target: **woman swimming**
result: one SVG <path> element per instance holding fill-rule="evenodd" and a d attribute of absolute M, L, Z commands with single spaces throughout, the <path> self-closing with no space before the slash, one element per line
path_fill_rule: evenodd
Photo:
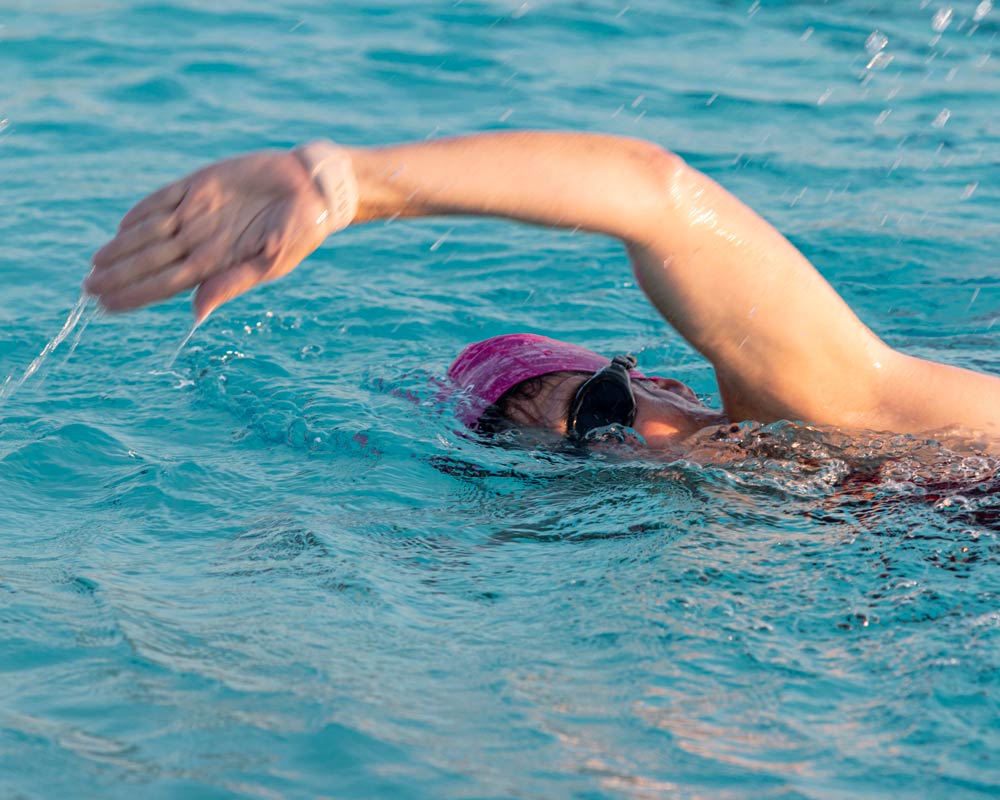
<path fill-rule="evenodd" d="M 887 346 L 865 326 L 807 259 L 767 222 L 709 178 L 652 143 L 618 137 L 570 133 L 520 132 L 488 134 L 381 148 L 343 148 L 321 140 L 287 152 L 261 152 L 212 164 L 150 195 L 126 214 L 115 237 L 95 254 L 84 288 L 110 310 L 133 309 L 195 287 L 194 312 L 198 320 L 256 284 L 287 274 L 333 233 L 351 225 L 383 219 L 443 215 L 482 215 L 609 235 L 623 241 L 642 289 L 661 315 L 715 367 L 723 411 L 706 408 L 680 381 L 642 376 L 627 357 L 610 359 L 564 342 L 524 335 L 489 340 L 465 348 L 448 373 L 466 393 L 458 415 L 471 427 L 494 429 L 505 424 L 536 425 L 579 439 L 593 428 L 615 423 L 634 427 L 651 447 L 668 448 L 701 428 L 724 420 L 769 422 L 787 419 L 851 429 L 917 433 L 948 429 L 982 434 L 1000 449 L 1000 378 L 906 355 Z"/>

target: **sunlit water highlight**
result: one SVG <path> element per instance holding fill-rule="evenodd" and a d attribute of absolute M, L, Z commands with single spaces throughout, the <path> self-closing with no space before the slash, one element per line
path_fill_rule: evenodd
<path fill-rule="evenodd" d="M 951 442 L 876 435 L 856 438 L 791 423 L 706 431 L 687 459 L 666 462 L 635 451 L 580 456 L 526 440 L 494 447 L 460 431 L 439 388 L 449 361 L 467 341 L 519 329 L 559 336 L 610 353 L 635 352 L 642 368 L 677 377 L 715 401 L 712 371 L 659 321 L 632 282 L 622 249 L 606 240 L 460 219 L 370 226 L 340 234 L 291 276 L 221 308 L 179 347 L 192 322 L 185 299 L 125 317 L 69 313 L 92 254 L 141 195 L 209 160 L 254 147 L 284 147 L 322 135 L 358 145 L 510 127 L 573 128 L 642 136 L 672 147 L 759 209 L 809 255 L 879 336 L 912 353 L 1000 374 L 1000 319 L 997 11 L 981 3 L 549 2 L 140 3 L 115 0 L 0 11 L 2 192 L 0 377 L 10 375 L 0 412 L 0 797 L 715 798 L 993 797 L 1000 782 L 1000 565 L 996 461 Z M 56 333 L 60 349 L 21 380 Z"/>

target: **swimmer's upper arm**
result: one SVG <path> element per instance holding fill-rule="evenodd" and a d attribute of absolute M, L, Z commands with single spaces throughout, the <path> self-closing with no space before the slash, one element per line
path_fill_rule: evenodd
<path fill-rule="evenodd" d="M 664 155 L 655 167 L 660 176 L 662 208 L 645 222 L 642 234 L 627 242 L 638 280 L 660 313 L 714 365 L 725 409 L 731 418 L 765 421 L 792 419 L 866 429 L 917 432 L 954 426 L 999 433 L 995 417 L 1000 404 L 1000 378 L 907 356 L 890 348 L 869 330 L 808 260 L 770 224 L 712 180 L 671 155 Z"/>
<path fill-rule="evenodd" d="M 658 165 L 662 204 L 656 216 L 647 218 L 642 234 L 628 242 L 637 278 L 658 311 L 715 367 L 726 412 L 734 419 L 797 419 L 862 428 L 876 424 L 886 365 L 893 353 L 864 325 L 806 258 L 771 225 L 715 182 L 674 156 L 665 155 Z"/>

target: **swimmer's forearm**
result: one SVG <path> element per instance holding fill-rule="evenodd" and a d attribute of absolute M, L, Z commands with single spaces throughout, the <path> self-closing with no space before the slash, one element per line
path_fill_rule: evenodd
<path fill-rule="evenodd" d="M 626 240 L 639 240 L 651 227 L 654 217 L 662 213 L 663 187 L 660 176 L 680 160 L 651 143 L 618 137 L 569 133 L 515 132 L 481 135 L 382 148 L 351 150 L 360 196 L 356 223 L 389 218 L 449 215 L 475 215 L 496 216 L 534 224 L 598 232 Z"/>

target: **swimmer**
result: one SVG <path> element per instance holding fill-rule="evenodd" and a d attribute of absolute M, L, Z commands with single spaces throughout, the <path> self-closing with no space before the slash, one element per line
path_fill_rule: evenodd
<path fill-rule="evenodd" d="M 595 427 L 617 424 L 633 427 L 651 448 L 670 448 L 698 430 L 720 422 L 792 420 L 847 429 L 915 434 L 948 430 L 976 433 L 1000 449 L 1000 378 L 911 356 L 889 347 L 867 328 L 806 258 L 770 224 L 712 180 L 653 143 L 613 136 L 542 132 L 504 132 L 377 148 L 348 148 L 319 140 L 286 152 L 260 152 L 215 163 L 149 195 L 124 216 L 116 236 L 96 253 L 83 287 L 111 311 L 134 309 L 196 287 L 193 306 L 197 321 L 253 286 L 289 273 L 329 235 L 351 225 L 396 218 L 453 215 L 492 216 L 543 226 L 606 234 L 623 242 L 640 286 L 661 316 L 714 366 L 723 410 L 709 409 L 680 381 L 641 374 L 626 354 L 610 358 L 564 342 L 528 335 L 512 335 L 470 345 L 451 366 L 450 377 L 466 391 L 458 415 L 469 427 L 492 431 L 507 425 L 538 426 L 578 440 Z"/>

